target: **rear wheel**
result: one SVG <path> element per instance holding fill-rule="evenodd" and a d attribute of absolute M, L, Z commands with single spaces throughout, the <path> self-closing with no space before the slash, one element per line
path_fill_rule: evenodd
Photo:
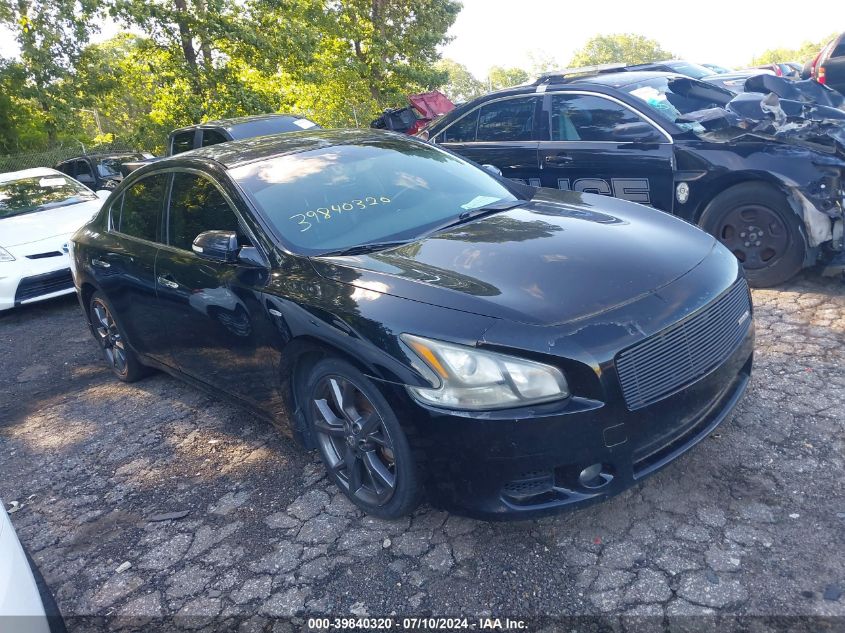
<path fill-rule="evenodd" d="M 91 297 L 89 309 L 90 320 L 108 366 L 119 379 L 125 382 L 133 382 L 147 375 L 151 371 L 141 364 L 136 355 L 127 344 L 127 338 L 115 319 L 113 310 L 101 293 L 95 292 Z"/>
<path fill-rule="evenodd" d="M 303 391 L 307 400 L 303 405 L 312 432 L 322 459 L 331 478 L 353 503 L 369 514 L 390 519 L 404 516 L 415 509 L 420 499 L 419 479 L 406 436 L 394 412 L 377 388 L 352 365 L 339 359 L 329 358 L 318 362 L 310 372 Z"/>
<path fill-rule="evenodd" d="M 765 183 L 745 183 L 729 188 L 714 198 L 704 211 L 699 221 L 700 227 L 712 234 L 733 253 L 743 265 L 749 284 L 756 287 L 769 287 L 785 282 L 801 270 L 804 261 L 805 243 L 800 228 L 800 221 L 783 194 Z"/>

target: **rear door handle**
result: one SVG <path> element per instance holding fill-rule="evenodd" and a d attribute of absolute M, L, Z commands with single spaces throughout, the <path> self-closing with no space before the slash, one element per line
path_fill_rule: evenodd
<path fill-rule="evenodd" d="M 573 162 L 573 158 L 566 154 L 558 154 L 556 155 L 547 155 L 545 158 L 545 162 L 549 164 L 565 164 Z"/>
<path fill-rule="evenodd" d="M 164 275 L 157 276 L 158 283 L 165 287 L 173 289 L 176 289 L 180 286 L 177 282 Z"/>
<path fill-rule="evenodd" d="M 101 259 L 95 258 L 91 262 L 94 267 L 105 269 L 110 268 L 111 264 L 107 261 Z"/>

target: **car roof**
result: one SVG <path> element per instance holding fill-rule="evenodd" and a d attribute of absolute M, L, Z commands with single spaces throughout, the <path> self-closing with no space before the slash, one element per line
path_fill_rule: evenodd
<path fill-rule="evenodd" d="M 339 145 L 350 145 L 363 144 L 389 138 L 418 142 L 403 134 L 379 130 L 362 129 L 332 130 L 315 129 L 301 132 L 290 132 L 230 141 L 192 150 L 161 159 L 151 164 L 159 168 L 187 159 L 212 160 L 228 168 L 277 156 L 302 152 Z"/>
<path fill-rule="evenodd" d="M 41 176 L 52 176 L 56 175 L 66 177 L 66 175 L 51 168 L 33 168 L 12 172 L 8 172 L 0 174 L 0 182 L 8 182 L 21 179 L 38 177 Z"/>
<path fill-rule="evenodd" d="M 686 77 L 677 73 L 663 72 L 665 71 L 634 70 L 636 71 L 627 71 L 607 73 L 601 73 L 593 75 L 575 76 L 568 80 L 560 81 L 553 81 L 548 85 L 562 85 L 571 86 L 578 83 L 604 85 L 605 86 L 616 88 L 639 82 L 662 77 Z"/>
<path fill-rule="evenodd" d="M 97 152 L 89 153 L 68 158 L 61 161 L 61 163 L 77 160 L 83 160 L 89 158 L 94 159 L 118 157 L 129 156 L 133 156 L 143 154 L 143 151 L 139 150 L 126 150 L 124 151 L 102 152 Z"/>
<path fill-rule="evenodd" d="M 270 113 L 266 114 L 250 115 L 225 119 L 212 120 L 176 129 L 170 133 L 173 134 L 199 128 L 218 128 L 230 131 L 240 125 L 264 120 L 281 119 L 285 119 L 298 120 L 306 117 L 282 113 Z"/>

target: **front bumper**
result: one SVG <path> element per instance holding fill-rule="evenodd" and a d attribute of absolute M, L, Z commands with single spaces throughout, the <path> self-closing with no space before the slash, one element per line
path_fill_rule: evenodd
<path fill-rule="evenodd" d="M 12 262 L 0 262 L 0 310 L 5 310 L 21 305 L 72 293 L 75 291 L 71 275 L 69 258 L 64 246 L 69 239 L 66 235 L 7 249 L 16 258 Z"/>
<path fill-rule="evenodd" d="M 417 406 L 427 428 L 422 452 L 428 461 L 430 498 L 436 505 L 480 518 L 531 518 L 601 501 L 626 490 L 670 463 L 708 436 L 733 410 L 749 382 L 753 355 L 754 331 L 751 325 L 741 344 L 719 368 L 676 394 L 650 406 L 631 412 L 588 399 L 572 398 L 563 406 L 547 405 L 526 410 L 469 417 Z M 593 465 L 585 480 L 581 473 Z"/>

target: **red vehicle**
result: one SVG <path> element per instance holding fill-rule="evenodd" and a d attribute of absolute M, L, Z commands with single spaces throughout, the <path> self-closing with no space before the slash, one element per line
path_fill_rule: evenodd
<path fill-rule="evenodd" d="M 446 96 L 438 91 L 432 91 L 425 93 L 409 95 L 408 99 L 410 104 L 408 107 L 385 110 L 383 114 L 371 123 L 372 128 L 396 131 L 411 135 L 415 135 L 434 119 L 453 110 L 455 106 Z"/>

